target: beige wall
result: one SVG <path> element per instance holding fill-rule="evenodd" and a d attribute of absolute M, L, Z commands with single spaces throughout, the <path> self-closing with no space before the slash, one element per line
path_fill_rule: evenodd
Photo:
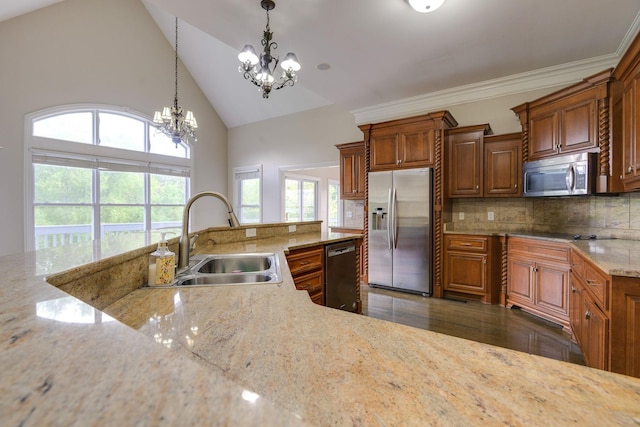
<path fill-rule="evenodd" d="M 24 114 L 58 105 L 90 103 L 123 106 L 151 117 L 154 111 L 173 102 L 173 47 L 163 35 L 141 2 L 137 0 L 67 0 L 49 7 L 0 23 L 0 130 L 0 186 L 0 255 L 23 251 L 24 183 Z M 180 66 L 180 104 L 194 111 L 199 123 L 199 141 L 194 149 L 195 167 L 192 183 L 194 191 L 209 189 L 225 192 L 227 184 L 226 128 L 187 71 Z M 216 205 L 213 216 L 199 208 L 193 224 L 198 228 L 221 224 L 225 217 L 224 210 Z"/>

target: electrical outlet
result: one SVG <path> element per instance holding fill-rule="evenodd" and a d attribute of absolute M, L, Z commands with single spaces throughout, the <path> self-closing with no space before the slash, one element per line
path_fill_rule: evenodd
<path fill-rule="evenodd" d="M 297 228 L 296 229 L 296 225 L 290 225 L 289 227 L 289 231 L 290 233 L 295 232 Z"/>
<path fill-rule="evenodd" d="M 465 219 L 465 215 L 464 212 L 459 212 L 458 218 L 460 219 L 458 220 L 463 220 Z"/>
<path fill-rule="evenodd" d="M 487 215 L 487 217 L 489 221 L 493 221 L 494 219 L 494 212 L 490 211 L 489 211 Z"/>
<path fill-rule="evenodd" d="M 250 228 L 246 229 L 246 237 L 256 237 L 256 229 L 254 228 Z"/>

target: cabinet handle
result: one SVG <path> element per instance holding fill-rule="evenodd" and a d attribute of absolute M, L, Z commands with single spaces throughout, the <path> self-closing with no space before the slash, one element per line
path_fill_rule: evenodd
<path fill-rule="evenodd" d="M 586 320 L 590 319 L 591 314 L 589 310 L 585 311 L 585 319 L 588 319 Z"/>
<path fill-rule="evenodd" d="M 470 243 L 465 243 L 463 242 L 459 244 L 462 246 L 472 246 L 472 244 Z"/>
<path fill-rule="evenodd" d="M 312 262 L 308 260 L 306 261 L 302 261 L 301 260 L 300 265 L 303 266 L 307 265 L 311 263 Z"/>
<path fill-rule="evenodd" d="M 588 285 L 593 286 L 598 286 L 601 285 L 597 282 L 592 280 L 587 279 L 586 281 Z"/>

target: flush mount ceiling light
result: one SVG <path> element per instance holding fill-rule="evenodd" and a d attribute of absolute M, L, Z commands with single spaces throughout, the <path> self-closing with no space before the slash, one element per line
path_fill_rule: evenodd
<path fill-rule="evenodd" d="M 444 4 L 445 0 L 408 0 L 408 2 L 414 10 L 423 13 L 427 13 L 432 12 L 436 10 Z"/>
<path fill-rule="evenodd" d="M 252 45 L 245 45 L 238 57 L 241 63 L 238 69 L 243 74 L 244 78 L 248 80 L 260 88 L 263 94 L 263 98 L 268 98 L 272 89 L 278 90 L 286 86 L 293 86 L 297 80 L 296 73 L 301 67 L 295 54 L 291 52 L 287 53 L 284 60 L 279 64 L 283 71 L 282 75 L 277 79 L 273 76 L 280 59 L 271 56 L 271 49 L 277 49 L 277 43 L 272 41 L 273 35 L 270 29 L 269 22 L 269 11 L 275 9 L 275 3 L 271 0 L 261 0 L 261 6 L 266 12 L 267 18 L 267 22 L 261 43 L 264 49 L 263 53 L 258 57 Z M 273 61 L 273 67 L 270 66 Z"/>
<path fill-rule="evenodd" d="M 194 141 L 198 141 L 194 130 L 198 127 L 196 119 L 192 111 L 187 111 L 185 116 L 182 108 L 178 103 L 178 19 L 176 16 L 175 21 L 175 93 L 172 107 L 164 107 L 162 112 L 156 111 L 154 115 L 153 122 L 157 125 L 156 129 L 160 132 L 168 136 L 177 145 L 182 142 L 187 143 L 190 137 Z"/>

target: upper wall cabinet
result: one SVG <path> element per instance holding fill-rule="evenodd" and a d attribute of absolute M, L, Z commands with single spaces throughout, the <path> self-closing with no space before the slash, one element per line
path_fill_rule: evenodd
<path fill-rule="evenodd" d="M 447 196 L 451 198 L 466 197 L 517 197 L 521 195 L 522 168 L 522 139 L 520 133 L 515 133 L 499 135 L 490 135 L 491 130 L 488 124 L 451 129 L 447 131 L 446 158 Z"/>
<path fill-rule="evenodd" d="M 611 124 L 610 99 L 613 83 L 612 68 L 584 79 L 578 83 L 531 102 L 525 103 L 511 109 L 519 116 L 522 127 L 522 160 L 526 162 L 557 155 L 579 152 L 599 152 L 597 192 L 608 192 L 619 191 L 619 180 L 612 180 L 615 161 L 613 157 L 610 128 Z"/>
<path fill-rule="evenodd" d="M 616 80 L 616 86 L 612 96 L 614 113 L 621 113 L 615 117 L 613 128 L 614 141 L 620 141 L 620 173 L 619 177 L 625 191 L 640 190 L 640 63 L 640 36 L 639 34 L 624 55 L 613 73 Z"/>
<path fill-rule="evenodd" d="M 487 124 L 471 126 L 451 129 L 446 132 L 446 160 L 445 167 L 447 179 L 447 197 L 483 197 L 483 158 L 484 136 L 491 133 L 491 127 Z"/>
<path fill-rule="evenodd" d="M 370 170 L 374 171 L 426 167 L 434 167 L 436 163 L 436 157 L 435 143 L 436 133 L 439 128 L 431 115 L 427 115 L 377 124 L 369 125 L 370 163 Z M 443 119 L 448 122 L 448 127 L 456 126 L 455 120 L 448 113 Z"/>
<path fill-rule="evenodd" d="M 365 152 L 364 141 L 336 145 L 340 152 L 340 197 L 344 200 L 361 200 L 365 198 Z"/>

